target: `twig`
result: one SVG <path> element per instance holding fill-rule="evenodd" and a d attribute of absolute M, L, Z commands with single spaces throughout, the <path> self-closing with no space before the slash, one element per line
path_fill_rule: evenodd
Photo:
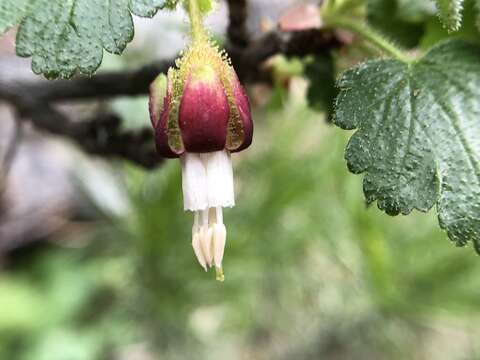
<path fill-rule="evenodd" d="M 248 45 L 249 41 L 248 33 L 246 25 L 248 8 L 247 0 L 228 0 L 229 14 L 229 24 L 227 32 L 229 41 L 232 46 L 239 48 L 244 48 Z"/>
<path fill-rule="evenodd" d="M 132 71 L 110 72 L 100 73 L 92 77 L 80 77 L 70 80 L 61 80 L 9 81 L 0 79 L 0 99 L 10 102 L 22 116 L 31 118 L 32 123 L 38 128 L 72 139 L 88 152 L 96 155 L 123 157 L 147 168 L 153 167 L 159 163 L 152 142 L 153 137 L 150 129 L 134 132 L 122 130 L 117 116 L 110 114 L 86 121 L 74 122 L 53 108 L 53 103 L 61 101 L 71 101 L 108 98 L 119 96 L 131 96 L 148 94 L 149 85 L 159 73 L 165 72 L 174 63 L 173 59 L 169 61 L 157 62 Z M 244 47 L 238 47 L 246 39 L 239 33 L 234 35 L 235 41 L 228 50 L 239 77 L 244 82 L 262 81 L 269 76 L 262 71 L 261 64 L 271 56 L 280 53 L 300 56 L 311 53 L 321 53 L 342 45 L 341 40 L 337 38 L 334 32 L 323 30 L 314 30 L 310 31 L 290 32 L 273 31 Z M 245 0 L 231 1 L 230 6 L 245 6 Z M 246 15 L 242 13 L 232 21 L 243 22 Z"/>
<path fill-rule="evenodd" d="M 10 138 L 3 156 L 2 161 L 0 167 L 0 197 L 2 193 L 3 193 L 6 181 L 8 177 L 9 172 L 17 151 L 23 133 L 22 129 L 22 125 L 16 113 L 14 120 L 14 127 L 13 132 Z"/>
<path fill-rule="evenodd" d="M 136 131 L 126 131 L 121 128 L 121 121 L 119 117 L 113 114 L 104 114 L 88 120 L 82 121 L 71 121 L 64 115 L 50 106 L 45 104 L 40 104 L 29 109 L 24 109 L 23 115 L 30 117 L 31 121 L 37 128 L 48 131 L 53 134 L 64 136 L 73 140 L 88 153 L 109 157 L 122 158 L 133 162 L 146 168 L 152 168 L 160 164 L 161 160 L 156 153 L 154 148 L 152 132 L 151 128 L 146 128 Z"/>
<path fill-rule="evenodd" d="M 12 102 L 13 104 L 24 103 L 23 98 L 30 97 L 37 102 L 47 102 L 67 100 L 86 99 L 99 99 L 120 96 L 130 96 L 147 94 L 149 85 L 159 73 L 166 72 L 170 66 L 174 63 L 174 59 L 170 61 L 153 63 L 132 71 L 110 72 L 99 73 L 92 77 L 80 76 L 70 80 L 58 80 L 50 81 L 42 79 L 38 79 L 33 81 L 0 81 L 0 98 Z"/>
<path fill-rule="evenodd" d="M 252 43 L 246 48 L 237 53 L 231 52 L 232 61 L 241 79 L 245 82 L 251 82 L 265 77 L 261 75 L 261 64 L 270 57 L 277 54 L 283 54 L 287 56 L 304 56 L 308 54 L 313 54 L 324 53 L 343 45 L 342 40 L 338 38 L 334 32 L 315 29 L 310 30 L 288 32 L 276 31 L 271 31 L 258 40 Z"/>
<path fill-rule="evenodd" d="M 14 104 L 24 103 L 27 98 L 34 99 L 35 102 L 47 102 L 68 100 L 108 98 L 118 96 L 131 96 L 147 94 L 149 85 L 159 73 L 166 72 L 170 66 L 174 63 L 174 59 L 167 61 L 153 63 L 135 70 L 128 71 L 99 73 L 92 77 L 79 77 L 69 80 L 60 80 L 50 81 L 44 80 L 7 82 L 0 79 L 0 99 L 6 100 Z M 241 80 L 245 82 L 258 81 L 257 77 L 262 62 L 271 56 L 279 53 L 283 53 L 290 56 L 301 56 L 312 53 L 324 52 L 343 45 L 333 32 L 321 30 L 310 30 L 297 32 L 287 32 L 273 31 L 267 34 L 244 49 L 232 48 L 228 51 Z"/>

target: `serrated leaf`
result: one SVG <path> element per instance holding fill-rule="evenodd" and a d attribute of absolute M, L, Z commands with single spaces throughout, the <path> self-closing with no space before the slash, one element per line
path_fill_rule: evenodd
<path fill-rule="evenodd" d="M 350 139 L 345 155 L 349 169 L 354 173 L 366 173 L 364 180 L 364 191 L 368 204 L 376 200 L 379 208 L 391 215 L 410 213 L 414 208 L 425 212 L 436 204 L 440 226 L 447 231 L 449 237 L 459 245 L 465 245 L 469 240 L 474 243 L 476 250 L 480 251 L 480 48 L 460 41 L 449 41 L 437 45 L 416 63 L 406 64 L 396 60 L 386 60 L 370 61 L 346 72 L 339 81 L 340 94 L 337 98 L 334 123 L 344 129 L 358 129 Z"/>
<path fill-rule="evenodd" d="M 436 3 L 439 17 L 444 27 L 449 31 L 456 31 L 460 28 L 462 20 L 462 16 L 463 6 L 464 0 L 436 0 Z"/>
<path fill-rule="evenodd" d="M 103 49 L 115 54 L 120 54 L 132 39 L 134 30 L 131 12 L 140 16 L 153 16 L 157 10 L 163 6 L 164 0 L 43 0 L 30 0 L 31 8 L 22 21 L 17 36 L 16 49 L 19 56 L 32 57 L 32 70 L 38 74 L 43 74 L 48 78 L 69 78 L 77 72 L 90 75 L 99 67 L 103 56 Z"/>
<path fill-rule="evenodd" d="M 0 3 L 0 36 L 12 27 L 18 24 L 28 11 L 30 6 L 33 1 L 27 0 L 2 0 Z"/>
<path fill-rule="evenodd" d="M 165 0 L 130 0 L 130 9 L 132 13 L 138 16 L 145 17 L 151 17 L 155 15 L 158 9 L 163 8 L 165 4 Z"/>

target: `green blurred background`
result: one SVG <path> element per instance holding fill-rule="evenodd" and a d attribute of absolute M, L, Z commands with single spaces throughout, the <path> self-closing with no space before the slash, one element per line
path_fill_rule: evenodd
<path fill-rule="evenodd" d="M 48 237 L 48 241 L 12 253 L 5 262 L 0 277 L 0 359 L 39 360 L 82 360 L 99 359 L 140 360 L 163 359 L 480 359 L 478 336 L 480 289 L 480 260 L 470 248 L 455 248 L 438 226 L 434 212 L 392 218 L 382 213 L 373 205 L 367 208 L 362 192 L 362 177 L 349 174 L 342 156 L 349 134 L 328 124 L 325 108 L 313 110 L 307 103 L 308 84 L 304 76 L 304 62 L 279 59 L 273 62 L 279 79 L 274 89 L 250 89 L 254 104 L 255 134 L 251 149 L 234 156 L 237 206 L 224 214 L 228 235 L 224 264 L 226 282 L 216 283 L 213 272 L 205 273 L 197 263 L 190 244 L 192 215 L 183 212 L 179 161 L 170 161 L 151 172 L 127 163 L 99 163 L 87 174 L 78 166 L 74 179 L 80 196 L 88 200 L 90 221 L 74 221 Z M 148 121 L 146 98 L 116 100 L 111 106 L 128 120 L 127 127 L 145 126 Z M 156 56 L 140 45 L 128 50 L 123 58 L 107 56 L 103 69 L 117 69 L 138 65 Z M 416 42 L 434 42 L 444 36 L 430 15 L 421 21 L 423 32 Z M 367 50 L 352 49 L 348 61 L 334 53 L 340 62 L 353 62 Z"/>

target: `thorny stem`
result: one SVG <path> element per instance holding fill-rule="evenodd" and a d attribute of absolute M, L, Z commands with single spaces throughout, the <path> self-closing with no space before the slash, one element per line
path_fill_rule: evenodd
<path fill-rule="evenodd" d="M 324 0 L 320 10 L 322 18 L 326 27 L 337 27 L 354 32 L 367 40 L 390 56 L 405 63 L 411 63 L 414 59 L 402 50 L 386 39 L 381 34 L 371 27 L 361 19 L 364 15 L 364 10 L 357 0 Z M 359 20 L 357 16 L 361 18 Z"/>
<path fill-rule="evenodd" d="M 410 63 L 414 60 L 410 56 L 387 40 L 383 36 L 366 24 L 357 20 L 353 19 L 346 18 L 340 17 L 330 18 L 327 25 L 334 27 L 340 27 L 358 34 L 379 48 L 392 57 L 396 59 L 405 63 Z"/>

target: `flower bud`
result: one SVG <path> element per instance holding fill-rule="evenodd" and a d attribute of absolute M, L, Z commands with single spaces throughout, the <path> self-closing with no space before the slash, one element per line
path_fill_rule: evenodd
<path fill-rule="evenodd" d="M 248 98 L 234 70 L 225 56 L 207 42 L 195 44 L 177 61 L 177 69 L 171 68 L 168 73 L 166 82 L 164 78 L 157 78 L 152 84 L 150 90 L 150 115 L 155 131 L 155 136 L 158 153 L 164 157 L 178 157 L 185 152 L 204 153 L 225 150 L 233 152 L 240 151 L 246 148 L 251 144 L 253 132 L 253 126 Z"/>

